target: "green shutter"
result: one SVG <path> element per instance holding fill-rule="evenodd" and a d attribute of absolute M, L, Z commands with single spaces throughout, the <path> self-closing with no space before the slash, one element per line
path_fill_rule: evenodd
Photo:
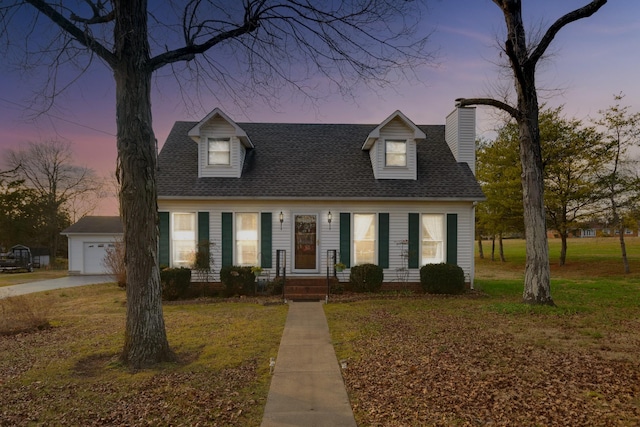
<path fill-rule="evenodd" d="M 389 213 L 379 213 L 378 255 L 378 265 L 383 268 L 389 268 Z"/>
<path fill-rule="evenodd" d="M 262 212 L 261 215 L 261 253 L 260 266 L 263 268 L 272 268 L 272 214 L 269 212 Z"/>
<path fill-rule="evenodd" d="M 408 220 L 408 268 L 420 268 L 420 217 L 418 213 L 409 213 Z"/>
<path fill-rule="evenodd" d="M 160 266 L 170 266 L 170 233 L 169 212 L 158 212 L 159 222 L 159 252 L 158 257 Z"/>
<path fill-rule="evenodd" d="M 209 212 L 198 212 L 198 240 L 199 244 L 209 244 L 210 237 L 209 234 Z"/>
<path fill-rule="evenodd" d="M 229 212 L 222 212 L 222 237 L 221 241 L 222 263 L 222 267 L 229 266 L 233 265 L 233 214 Z"/>
<path fill-rule="evenodd" d="M 458 219 L 457 214 L 447 214 L 447 249 L 446 262 L 449 264 L 457 264 L 458 233 Z"/>
<path fill-rule="evenodd" d="M 198 212 L 197 216 L 198 226 L 198 243 L 197 248 L 198 252 L 201 252 L 205 255 L 199 256 L 196 260 L 199 268 L 206 267 L 209 265 L 210 247 L 209 222 L 209 212 Z M 201 264 L 200 260 L 205 264 Z"/>
<path fill-rule="evenodd" d="M 351 240 L 350 213 L 340 213 L 340 243 L 339 247 L 340 251 L 340 262 L 344 264 L 348 269 L 350 266 Z"/>

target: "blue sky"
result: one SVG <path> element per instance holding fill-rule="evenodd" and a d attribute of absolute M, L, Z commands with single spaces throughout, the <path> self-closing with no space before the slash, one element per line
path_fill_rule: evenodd
<path fill-rule="evenodd" d="M 430 0 L 424 19 L 425 31 L 434 30 L 430 45 L 438 52 L 437 65 L 416 70 L 419 81 L 398 84 L 375 92 L 357 87 L 355 100 L 345 100 L 338 95 L 330 96 L 315 105 L 293 92 L 283 93 L 276 111 L 257 101 L 249 109 L 241 110 L 229 100 L 220 102 L 205 96 L 196 104 L 185 105 L 176 85 L 169 79 L 159 78 L 152 97 L 155 133 L 161 146 L 176 120 L 199 120 L 217 106 L 238 121 L 270 122 L 379 123 L 398 108 L 417 124 L 444 124 L 444 118 L 453 109 L 455 97 L 489 96 L 500 81 L 497 43 L 503 41 L 504 27 L 501 11 L 489 0 Z M 638 76 L 640 65 L 640 2 L 632 0 L 610 0 L 607 4 L 592 17 L 572 23 L 561 31 L 551 46 L 549 58 L 539 67 L 538 84 L 540 99 L 552 106 L 564 104 L 566 114 L 586 121 L 613 103 L 613 95 L 622 92 L 634 111 L 640 110 L 640 86 Z M 42 80 L 41 76 L 15 71 L 0 65 L 0 154 L 7 148 L 18 148 L 26 142 L 50 139 L 63 139 L 73 142 L 75 162 L 94 168 L 100 175 L 108 175 L 115 167 L 116 158 L 115 135 L 115 101 L 113 77 L 105 67 L 98 62 L 68 91 L 58 98 L 52 113 L 33 119 L 33 111 L 25 109 Z M 523 0 L 523 15 L 527 28 L 546 27 L 564 13 L 586 4 L 588 0 Z M 491 136 L 496 123 L 494 111 L 483 107 L 478 110 L 478 135 Z M 113 203 L 105 203 L 97 214 L 115 214 Z"/>

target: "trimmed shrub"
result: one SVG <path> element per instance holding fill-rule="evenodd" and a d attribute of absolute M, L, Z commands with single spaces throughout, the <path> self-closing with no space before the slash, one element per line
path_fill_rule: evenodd
<path fill-rule="evenodd" d="M 420 275 L 421 285 L 424 291 L 431 294 L 460 294 L 464 293 L 465 289 L 464 273 L 461 267 L 453 264 L 440 263 L 438 264 L 428 264 L 423 266 L 420 270 Z"/>
<path fill-rule="evenodd" d="M 225 295 L 228 297 L 236 295 L 253 295 L 255 288 L 255 274 L 251 271 L 252 267 L 232 266 L 225 266 L 220 271 L 220 279 L 225 288 Z"/>
<path fill-rule="evenodd" d="M 182 266 L 181 268 L 169 268 L 162 270 L 160 274 L 162 287 L 162 299 L 168 301 L 173 301 L 182 298 L 187 294 L 191 280 L 191 270 Z"/>
<path fill-rule="evenodd" d="M 350 276 L 350 289 L 356 292 L 375 292 L 379 291 L 382 285 L 384 275 L 383 274 L 383 269 L 375 264 L 363 264 L 351 267 Z"/>

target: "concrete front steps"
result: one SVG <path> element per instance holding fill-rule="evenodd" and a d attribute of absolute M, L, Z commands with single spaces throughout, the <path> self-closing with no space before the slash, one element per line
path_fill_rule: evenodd
<path fill-rule="evenodd" d="M 328 290 L 326 277 L 315 277 L 301 278 L 297 277 L 291 278 L 287 277 L 284 288 L 284 298 L 288 300 L 295 300 L 314 301 L 323 300 L 326 298 Z"/>

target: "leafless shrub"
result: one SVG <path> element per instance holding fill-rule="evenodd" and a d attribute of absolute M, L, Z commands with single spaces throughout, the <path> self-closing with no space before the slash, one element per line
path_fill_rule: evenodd
<path fill-rule="evenodd" d="M 107 269 L 108 273 L 114 276 L 119 287 L 126 288 L 127 281 L 125 263 L 125 247 L 124 242 L 118 241 L 106 249 L 106 255 L 103 261 L 103 266 Z"/>
<path fill-rule="evenodd" d="M 0 335 L 10 335 L 37 330 L 41 330 L 50 327 L 49 316 L 51 305 L 48 300 L 41 298 L 36 298 L 26 295 L 20 295 L 0 299 Z"/>

